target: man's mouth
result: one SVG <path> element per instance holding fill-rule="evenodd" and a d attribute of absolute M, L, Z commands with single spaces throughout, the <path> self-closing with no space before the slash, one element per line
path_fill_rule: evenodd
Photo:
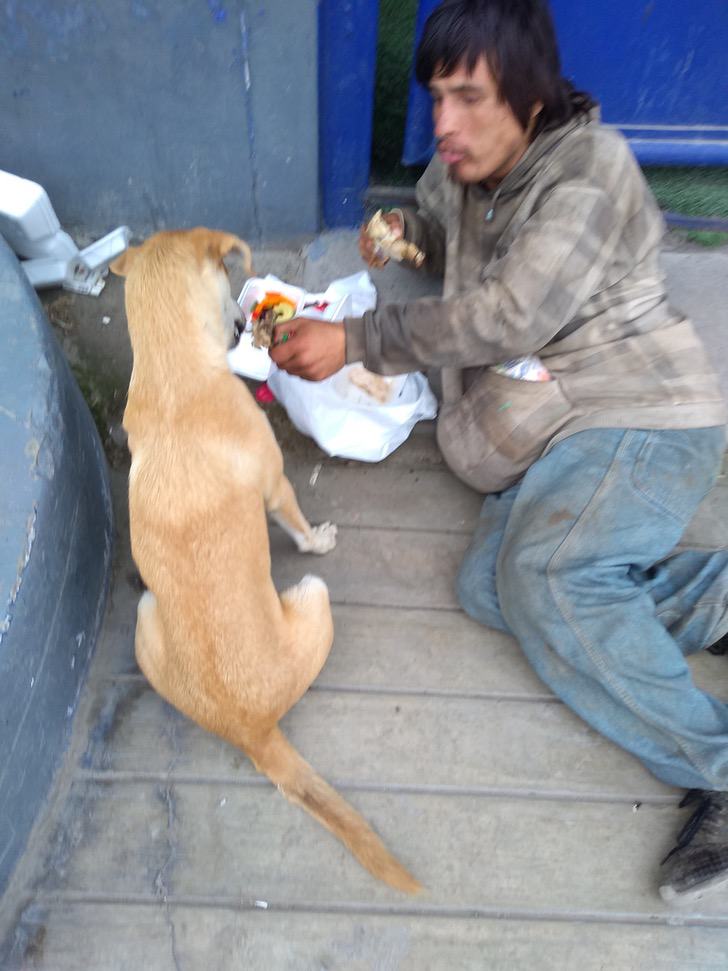
<path fill-rule="evenodd" d="M 447 165 L 453 165 L 460 162 L 466 157 L 466 153 L 463 151 L 447 145 L 439 145 L 437 150 L 443 162 Z"/>

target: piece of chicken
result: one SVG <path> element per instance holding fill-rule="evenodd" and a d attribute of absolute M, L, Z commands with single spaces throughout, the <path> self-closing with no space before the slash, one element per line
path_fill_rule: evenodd
<path fill-rule="evenodd" d="M 381 208 L 372 217 L 367 225 L 366 232 L 369 237 L 376 245 L 378 252 L 382 255 L 393 259 L 398 262 L 407 261 L 419 268 L 425 260 L 425 255 L 422 250 L 413 243 L 407 241 L 397 236 L 383 217 Z"/>

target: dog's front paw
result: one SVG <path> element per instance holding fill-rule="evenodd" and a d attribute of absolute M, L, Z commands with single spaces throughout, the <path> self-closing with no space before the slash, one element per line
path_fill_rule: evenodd
<path fill-rule="evenodd" d="M 336 544 L 337 530 L 337 525 L 326 522 L 317 526 L 311 527 L 311 534 L 299 548 L 303 552 L 311 552 L 317 554 L 325 554 L 334 548 Z"/>

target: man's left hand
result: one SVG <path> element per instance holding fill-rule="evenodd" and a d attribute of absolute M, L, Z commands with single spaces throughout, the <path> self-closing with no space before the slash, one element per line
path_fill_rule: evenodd
<path fill-rule="evenodd" d="M 343 324 L 302 317 L 297 317 L 275 326 L 273 343 L 269 350 L 270 356 L 279 368 L 307 380 L 320 381 L 341 369 L 345 363 L 345 333 Z"/>

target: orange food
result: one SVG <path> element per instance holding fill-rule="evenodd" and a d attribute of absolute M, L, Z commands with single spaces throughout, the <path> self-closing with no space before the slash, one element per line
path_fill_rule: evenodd
<path fill-rule="evenodd" d="M 282 294 L 275 292 L 267 292 L 254 306 L 251 313 L 251 320 L 256 322 L 264 311 L 270 309 L 274 311 L 275 317 L 275 322 L 281 322 L 292 318 L 295 314 L 296 308 L 296 304 Z"/>

